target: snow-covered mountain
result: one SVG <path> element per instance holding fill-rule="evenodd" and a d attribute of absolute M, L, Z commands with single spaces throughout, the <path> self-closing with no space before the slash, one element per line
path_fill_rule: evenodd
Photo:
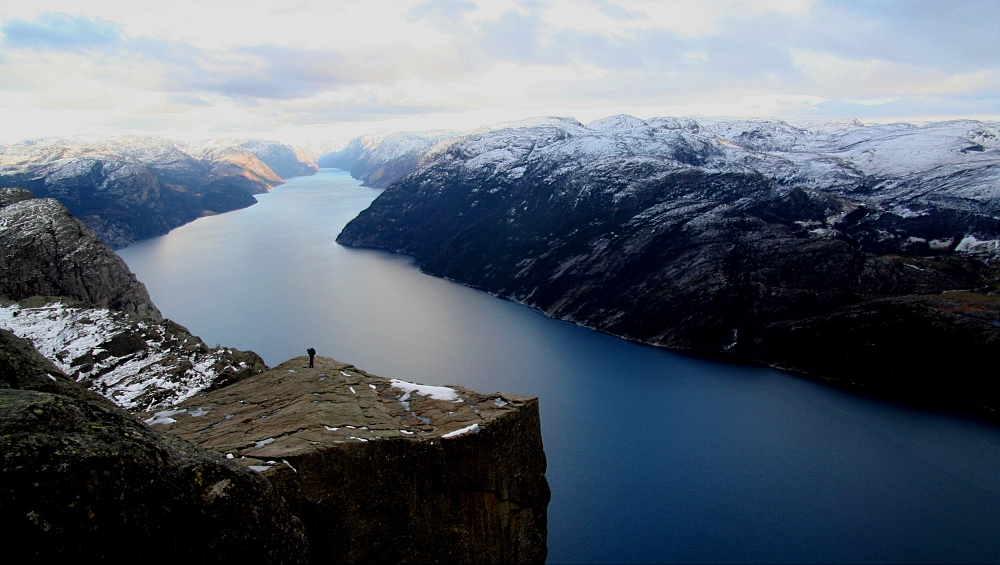
<path fill-rule="evenodd" d="M 407 132 L 384 135 L 370 135 L 353 139 L 342 149 L 325 153 L 318 158 L 319 166 L 346 169 L 356 178 L 363 181 L 364 185 L 376 188 L 384 188 L 415 169 L 432 148 L 442 142 L 459 137 L 455 132 Z"/>
<path fill-rule="evenodd" d="M 983 375 L 974 362 L 1000 343 L 1000 181 L 1000 123 L 971 121 L 866 126 L 852 121 L 802 128 L 775 120 L 640 119 L 616 115 L 585 125 L 569 119 L 546 119 L 468 134 L 424 151 L 416 168 L 391 186 L 341 232 L 339 243 L 380 248 L 413 255 L 425 270 L 534 306 L 550 315 L 639 341 L 672 347 L 728 352 L 779 366 L 857 382 L 882 383 L 894 390 L 934 389 L 934 376 L 953 372 L 961 365 L 965 401 L 983 402 L 967 390 L 980 390 Z M 946 342 L 967 352 L 969 358 L 918 359 L 906 353 L 910 348 L 933 350 Z M 989 406 L 1000 406 L 1000 398 L 990 395 Z"/>
<path fill-rule="evenodd" d="M 919 239 L 945 239 L 954 250 L 970 234 L 979 250 L 996 246 L 991 241 L 998 238 L 995 218 L 1000 216 L 1000 123 L 965 120 L 918 125 L 906 124 L 864 125 L 856 121 L 827 123 L 807 129 L 776 120 L 726 120 L 659 118 L 644 121 L 630 116 L 613 116 L 584 125 L 570 119 L 546 119 L 442 139 L 414 134 L 355 140 L 340 153 L 343 167 L 350 169 L 363 161 L 365 168 L 373 170 L 404 161 L 413 164 L 406 174 L 425 167 L 443 168 L 460 161 L 468 174 L 487 175 L 497 182 L 516 182 L 526 174 L 545 185 L 579 184 L 580 197 L 596 190 L 616 200 L 630 197 L 640 186 L 685 169 L 713 173 L 760 174 L 782 185 L 819 190 L 840 196 L 871 213 L 866 225 L 899 244 L 920 245 Z M 943 233 L 958 228 L 953 222 L 943 227 L 934 215 L 942 213 L 958 216 L 968 234 Z M 642 171 L 635 175 L 618 173 L 629 170 Z"/>
<path fill-rule="evenodd" d="M 253 195 L 264 192 L 283 182 L 283 176 L 314 173 L 317 168 L 313 163 L 300 160 L 294 149 L 276 142 L 253 140 L 218 140 L 194 144 L 188 144 L 150 136 L 126 136 L 114 138 L 82 139 L 45 139 L 0 146 L 0 187 L 18 187 L 31 190 L 36 196 L 55 198 L 64 204 L 108 245 L 117 248 L 159 235 L 203 215 L 223 212 L 248 206 L 256 202 Z"/>

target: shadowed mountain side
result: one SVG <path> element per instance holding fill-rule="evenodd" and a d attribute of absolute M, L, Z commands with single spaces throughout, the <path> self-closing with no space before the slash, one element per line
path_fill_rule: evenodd
<path fill-rule="evenodd" d="M 988 124 L 969 122 L 930 125 L 927 133 L 896 128 L 847 128 L 833 137 L 759 121 L 739 125 L 745 137 L 721 127 L 619 117 L 584 126 L 565 120 L 469 136 L 437 154 L 417 170 L 393 184 L 342 230 L 338 243 L 383 249 L 414 256 L 423 270 L 532 306 L 551 316 L 654 345 L 730 354 L 822 376 L 879 386 L 896 395 L 915 392 L 934 401 L 955 402 L 974 410 L 1000 408 L 997 395 L 987 394 L 998 376 L 984 368 L 1000 342 L 1000 270 L 996 257 L 1000 225 L 994 213 L 998 195 L 993 181 L 999 150 Z M 922 364 L 902 364 L 888 377 L 872 352 L 902 354 L 906 327 L 928 330 L 915 344 L 964 343 L 961 353 L 941 350 L 942 362 L 916 376 L 905 372 Z M 842 156 L 833 164 L 817 150 L 833 151 L 842 140 L 853 137 L 889 154 L 884 160 L 863 166 L 909 179 L 842 176 L 859 169 Z M 808 321 L 815 330 L 794 332 L 801 356 L 781 346 L 786 332 Z M 960 149 L 980 136 L 992 148 L 971 154 Z M 857 333 L 843 332 L 851 319 L 868 320 Z M 786 152 L 778 157 L 752 152 L 768 138 L 767 150 Z M 923 296 L 896 303 L 879 301 L 906 296 Z M 942 179 L 942 169 L 966 172 Z M 963 379 L 950 378 L 951 370 L 964 371 Z M 846 314 L 852 305 L 865 315 Z M 912 158 L 893 144 L 909 148 Z"/>

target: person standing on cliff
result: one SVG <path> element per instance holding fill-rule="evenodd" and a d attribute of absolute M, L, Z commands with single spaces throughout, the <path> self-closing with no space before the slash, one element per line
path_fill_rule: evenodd
<path fill-rule="evenodd" d="M 311 347 L 307 349 L 307 353 L 309 356 L 309 368 L 314 368 L 314 358 L 316 354 L 316 353 L 315 349 Z"/>

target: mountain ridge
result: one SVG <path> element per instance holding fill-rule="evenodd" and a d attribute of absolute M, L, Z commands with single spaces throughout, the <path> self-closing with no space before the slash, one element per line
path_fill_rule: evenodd
<path fill-rule="evenodd" d="M 546 314 L 637 341 L 675 348 L 730 354 L 813 375 L 925 395 L 940 383 L 921 376 L 933 371 L 957 376 L 951 390 L 964 402 L 994 410 L 1000 405 L 976 363 L 1000 342 L 997 259 L 1000 237 L 999 124 L 972 121 L 868 127 L 851 124 L 815 132 L 774 120 L 724 121 L 707 125 L 686 119 L 641 120 L 619 115 L 584 126 L 573 120 L 553 120 L 471 135 L 453 143 L 387 189 L 337 236 L 341 244 L 390 250 L 414 256 L 423 270 L 538 308 Z M 966 338 L 970 356 L 945 356 L 932 362 L 905 353 L 908 346 L 932 351 L 935 340 L 955 344 Z M 781 344 L 793 327 L 799 350 L 812 352 L 812 360 Z M 867 330 L 850 333 L 848 320 L 864 318 Z M 823 345 L 804 336 L 810 332 L 833 336 Z M 911 336 L 911 345 L 893 338 L 894 334 Z"/>

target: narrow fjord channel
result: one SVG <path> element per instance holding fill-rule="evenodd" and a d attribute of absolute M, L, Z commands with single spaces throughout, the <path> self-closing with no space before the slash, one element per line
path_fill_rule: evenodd
<path fill-rule="evenodd" d="M 378 195 L 341 171 L 325 169 L 315 176 L 291 179 L 246 209 L 202 219 L 119 252 L 146 287 L 161 311 L 207 341 L 255 351 L 273 366 L 310 348 L 382 376 L 432 384 L 460 384 L 483 392 L 506 391 L 539 397 L 552 500 L 549 509 L 549 562 L 1000 562 L 1000 428 L 988 423 L 870 399 L 768 369 L 738 366 L 634 344 L 546 317 L 533 310 L 423 273 L 408 258 L 381 252 L 344 248 L 333 241 L 343 226 Z"/>

